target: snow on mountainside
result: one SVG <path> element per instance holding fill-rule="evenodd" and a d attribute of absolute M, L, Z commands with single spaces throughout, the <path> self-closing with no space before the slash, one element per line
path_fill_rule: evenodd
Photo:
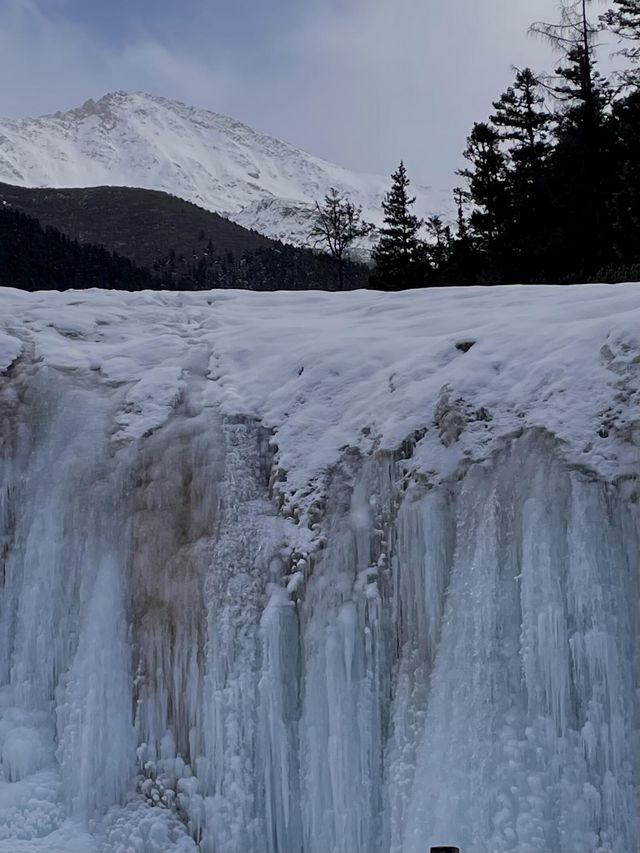
<path fill-rule="evenodd" d="M 37 118 L 0 120 L 0 181 L 26 186 L 77 187 L 108 185 L 132 186 L 166 191 L 275 238 L 293 242 L 305 242 L 308 232 L 308 222 L 313 203 L 334 186 L 362 205 L 367 219 L 376 223 L 380 222 L 380 201 L 389 184 L 388 178 L 350 172 L 225 116 L 147 94 L 115 92 L 70 111 Z M 434 207 L 427 190 L 416 186 L 418 212 L 423 215 Z"/>

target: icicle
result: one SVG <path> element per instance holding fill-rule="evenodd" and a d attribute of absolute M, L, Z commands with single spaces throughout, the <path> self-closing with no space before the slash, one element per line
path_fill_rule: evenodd
<path fill-rule="evenodd" d="M 299 656 L 298 620 L 293 604 L 286 590 L 275 584 L 271 584 L 269 601 L 261 618 L 262 654 L 263 663 L 259 686 L 260 751 L 262 758 L 265 794 L 265 826 L 268 853 L 286 850 L 301 850 L 302 846 L 298 768 L 298 739 L 297 735 Z"/>
<path fill-rule="evenodd" d="M 60 690 L 57 708 L 58 728 L 58 758 L 60 762 L 65 795 L 74 813 L 83 816 L 92 816 L 114 804 L 123 803 L 134 769 L 136 735 L 132 722 L 132 685 L 123 596 L 118 566 L 113 559 L 103 558 L 100 562 L 96 582 L 87 602 L 74 660 Z"/>
<path fill-rule="evenodd" d="M 542 851 L 611 853 L 640 848 L 640 675 L 634 663 L 640 640 L 639 513 L 619 489 L 566 467 L 552 438 L 531 432 L 507 442 L 498 454 L 440 485 L 412 479 L 391 454 L 349 458 L 327 476 L 327 492 L 315 506 L 318 542 L 327 545 L 282 574 L 293 548 L 268 496 L 264 432 L 249 418 L 224 418 L 195 375 L 165 424 L 127 444 L 117 426 L 129 389 L 42 370 L 35 369 L 9 441 L 2 439 L 0 507 L 0 850 L 12 839 L 63 839 L 71 816 L 93 829 L 84 847 L 159 853 L 325 853 L 411 853 L 438 844 L 458 844 L 465 853 Z"/>

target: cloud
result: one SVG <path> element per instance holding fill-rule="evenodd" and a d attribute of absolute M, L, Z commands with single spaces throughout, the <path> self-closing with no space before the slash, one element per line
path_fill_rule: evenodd
<path fill-rule="evenodd" d="M 492 103 L 513 79 L 513 65 L 550 69 L 554 61 L 546 46 L 525 34 L 533 19 L 557 17 L 556 0 L 320 0 L 313 2 L 270 0 L 269 10 L 262 0 L 236 0 L 235 13 L 218 0 L 199 0 L 188 7 L 178 28 L 159 15 L 152 17 L 154 31 L 119 32 L 117 40 L 73 21 L 71 0 L 47 0 L 46 10 L 34 0 L 0 0 L 0 73 L 5 84 L 0 92 L 0 115 L 26 115 L 69 108 L 114 89 L 144 90 L 222 112 L 350 168 L 389 174 L 402 156 L 415 180 L 437 187 L 453 187 L 465 140 L 473 122 L 488 117 Z M 254 9 L 255 19 L 243 29 L 240 18 Z M 165 11 L 173 0 L 164 0 Z"/>
<path fill-rule="evenodd" d="M 486 117 L 493 101 L 513 78 L 512 64 L 541 66 L 549 61 L 547 48 L 526 37 L 526 28 L 534 16 L 554 13 L 556 0 L 396 0 L 353 0 L 347 3 L 305 4 L 305 13 L 282 41 L 288 59 L 276 89 L 276 114 L 286 113 L 285 103 L 297 104 L 285 117 L 289 136 L 303 143 L 306 127 L 312 127 L 319 149 L 351 166 L 390 173 L 402 156 L 421 181 L 450 184 L 472 122 Z"/>
<path fill-rule="evenodd" d="M 53 4 L 53 11 L 46 13 L 32 0 L 0 0 L 0 77 L 3 81 L 0 97 L 0 114 L 15 116 L 33 115 L 76 106 L 85 100 L 118 89 L 147 91 L 168 96 L 185 98 L 190 95 L 193 103 L 209 103 L 215 96 L 226 104 L 233 104 L 237 81 L 232 72 L 188 53 L 169 48 L 158 40 L 141 38 L 114 45 L 64 16 L 64 3 Z"/>

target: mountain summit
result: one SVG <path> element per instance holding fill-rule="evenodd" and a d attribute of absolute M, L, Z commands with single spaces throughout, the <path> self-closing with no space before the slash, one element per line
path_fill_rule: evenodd
<path fill-rule="evenodd" d="M 365 218 L 380 222 L 380 201 L 389 184 L 388 178 L 351 172 L 307 153 L 287 143 L 258 132 L 234 119 L 161 97 L 140 93 L 115 92 L 71 110 L 36 118 L 0 120 L 0 181 L 24 186 L 77 187 L 111 185 L 163 190 L 225 216 L 244 226 L 269 236 L 292 242 L 305 242 L 314 202 L 334 186 L 363 207 Z M 429 208 L 428 190 L 416 186 L 419 213 L 426 213 Z"/>

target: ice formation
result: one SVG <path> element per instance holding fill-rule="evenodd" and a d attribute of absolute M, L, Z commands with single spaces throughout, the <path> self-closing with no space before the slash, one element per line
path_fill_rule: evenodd
<path fill-rule="evenodd" d="M 633 337 L 640 311 L 640 287 L 575 290 L 575 322 L 559 345 L 544 316 L 525 311 L 544 295 L 560 304 L 567 291 L 551 289 L 419 295 L 278 296 L 0 293 L 0 850 L 165 853 L 419 853 L 438 843 L 457 844 L 465 852 L 617 853 L 640 849 L 640 517 L 638 482 L 640 348 Z M 475 345 L 463 353 L 437 319 L 447 300 L 462 324 L 466 310 L 475 316 Z M 519 391 L 502 386 L 512 339 L 539 355 L 522 369 Z M 380 410 L 375 400 L 378 367 L 390 376 L 383 391 L 400 402 Z M 495 307 L 503 310 L 502 351 L 495 339 Z M 464 383 L 473 350 L 479 351 L 471 379 L 477 398 Z M 375 334 L 378 310 L 387 314 L 387 337 Z M 407 375 L 410 354 L 421 382 Z M 512 328 L 513 310 L 527 319 Z"/>

